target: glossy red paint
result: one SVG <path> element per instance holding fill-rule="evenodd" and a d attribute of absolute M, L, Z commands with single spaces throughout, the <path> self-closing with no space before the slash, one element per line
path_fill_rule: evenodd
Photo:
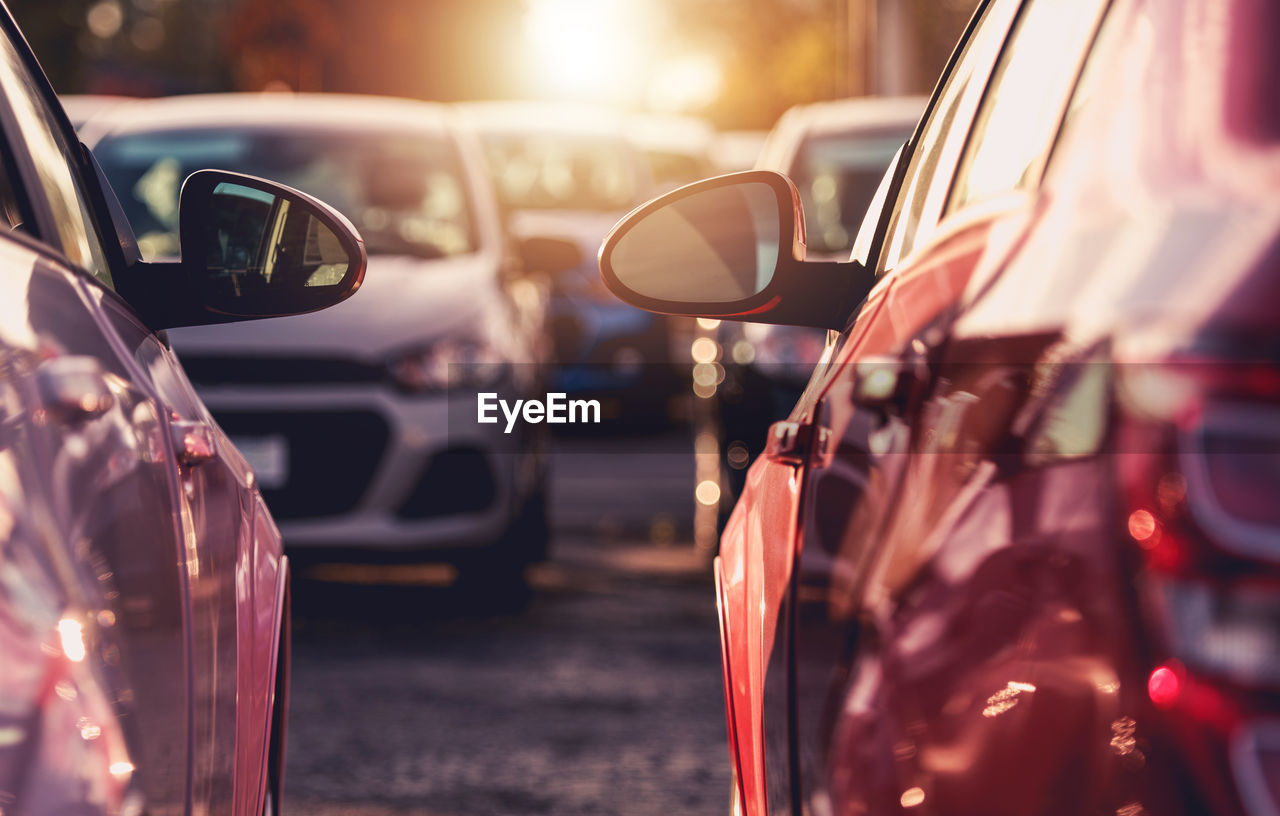
<path fill-rule="evenodd" d="M 6 160 L 0 254 L 0 406 L 5 420 L 0 442 L 0 774 L 0 802 L 8 813 L 223 813 L 257 816 L 280 789 L 288 673 L 288 567 L 281 541 L 246 463 L 210 416 L 166 343 L 115 286 L 157 268 L 140 262 L 127 226 L 117 223 L 93 163 L 78 142 L 6 9 L 0 6 L 0 132 Z M 183 325 L 192 313 L 179 303 L 163 325 Z M 363 273 L 363 254 L 347 256 L 357 278 Z M 355 247 L 355 236 L 338 217 L 339 236 Z M 164 304 L 151 303 L 152 315 L 165 320 Z"/>
<path fill-rule="evenodd" d="M 1276 116 L 1259 79 L 1277 64 L 1257 31 L 1276 32 L 1280 13 L 1259 2 L 993 0 L 982 5 L 890 187 L 871 256 L 880 282 L 839 333 L 788 421 L 789 445 L 773 447 L 755 462 L 722 538 L 717 573 L 731 739 L 744 813 L 776 813 L 1271 813 L 1277 809 L 1274 726 L 1277 715 L 1280 560 L 1272 504 L 1278 408 L 1275 310 L 1280 250 Z M 987 145 L 1011 151 L 1036 128 L 1034 148 L 1002 193 L 963 199 Z M 1044 111 L 1020 111 L 1016 129 L 999 133 L 997 84 L 1012 76 L 1054 89 Z M 887 360 L 893 388 L 859 389 L 859 363 Z M 1036 29 L 1075 34 L 1047 49 L 1018 45 Z"/>

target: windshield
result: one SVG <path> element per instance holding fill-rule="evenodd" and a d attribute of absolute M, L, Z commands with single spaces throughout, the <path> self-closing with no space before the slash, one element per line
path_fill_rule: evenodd
<path fill-rule="evenodd" d="M 585 138 L 561 134 L 531 135 L 504 133 L 490 133 L 482 136 L 487 156 L 501 197 L 507 207 L 513 209 L 620 211 L 633 207 L 639 194 L 632 155 L 624 141 L 601 138 Z"/>
<path fill-rule="evenodd" d="M 910 130 L 901 133 L 869 135 L 865 133 L 830 135 L 810 139 L 803 143 L 789 171 L 800 192 L 806 220 L 806 245 L 810 252 L 848 254 L 866 211 L 895 152 L 910 135 Z"/>
<path fill-rule="evenodd" d="M 182 181 L 198 169 L 222 169 L 263 177 L 297 188 L 332 205 L 352 221 L 365 241 L 367 253 L 409 255 L 431 259 L 465 254 L 475 249 L 474 227 L 457 158 L 452 143 L 431 134 L 297 130 L 204 129 L 126 134 L 105 138 L 94 150 L 135 231 L 142 254 L 147 260 L 178 257 L 178 199 Z"/>

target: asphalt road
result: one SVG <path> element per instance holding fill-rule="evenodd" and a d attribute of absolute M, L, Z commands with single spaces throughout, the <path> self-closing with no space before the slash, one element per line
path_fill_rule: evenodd
<path fill-rule="evenodd" d="M 558 441 L 553 500 L 557 538 L 552 562 L 532 570 L 533 596 L 520 614 L 498 614 L 479 606 L 450 583 L 447 567 L 322 567 L 295 584 L 294 671 L 286 775 L 285 814 L 430 814 L 434 816 L 525 814 L 724 814 L 730 785 L 714 600 L 708 563 L 692 551 L 693 460 L 670 435 L 663 439 L 574 439 Z"/>

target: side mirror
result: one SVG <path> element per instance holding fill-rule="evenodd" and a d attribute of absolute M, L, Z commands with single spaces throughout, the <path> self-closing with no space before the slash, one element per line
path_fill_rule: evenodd
<path fill-rule="evenodd" d="M 876 281 L 861 263 L 804 262 L 803 217 L 798 191 L 787 177 L 771 171 L 747 171 L 690 184 L 658 198 L 632 212 L 615 226 L 601 246 L 599 261 L 605 285 L 622 300 L 651 312 L 833 329 L 843 328 L 854 306 L 863 300 Z"/>
<path fill-rule="evenodd" d="M 179 209 L 180 262 L 174 263 L 136 263 L 117 284 L 153 330 L 304 313 L 332 306 L 355 293 L 363 280 L 367 259 L 362 240 L 350 222 L 333 208 L 300 191 L 259 178 L 225 171 L 204 170 L 191 174 L 181 189 Z"/>
<path fill-rule="evenodd" d="M 520 241 L 519 248 L 525 274 L 541 274 L 552 277 L 578 266 L 584 261 L 583 254 L 577 243 L 569 239 L 545 236 L 532 236 Z"/>

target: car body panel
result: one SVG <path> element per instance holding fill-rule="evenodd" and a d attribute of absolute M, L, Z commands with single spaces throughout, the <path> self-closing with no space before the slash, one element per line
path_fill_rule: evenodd
<path fill-rule="evenodd" d="M 1275 423 L 1276 264 L 1280 254 L 1275 138 L 1240 129 L 1241 103 L 1225 91 L 1252 59 L 1273 65 L 1237 43 L 1275 15 L 1247 2 L 1214 9 L 1232 24 L 1203 33 L 1208 4 L 1115 1 L 1098 36 L 1091 97 L 1053 134 L 1046 174 L 1020 192 L 944 213 L 929 238 L 885 275 L 847 331 L 835 339 L 790 420 L 817 425 L 797 479 L 768 483 L 759 475 L 781 463 L 757 460 L 721 544 L 721 586 L 731 726 L 746 813 L 1269 813 L 1275 811 L 1274 748 L 1249 740 L 1274 719 L 1275 682 L 1185 671 L 1191 701 L 1169 711 L 1150 684 L 1173 650 L 1152 589 L 1164 580 L 1132 515 L 1133 474 L 1163 455 L 1147 422 L 1176 435 L 1198 426 L 1225 381 L 1253 421 Z M 1275 548 L 1221 540 L 1232 556 L 1208 581 L 1231 587 L 1234 575 L 1275 595 Z M 909 381 L 891 404 L 859 404 L 857 364 L 882 355 L 899 362 Z M 1214 362 L 1212 385 L 1144 393 L 1143 375 L 1185 355 Z M 1198 527 L 1212 519 L 1193 502 L 1185 522 L 1194 548 L 1240 527 Z M 796 558 L 790 570 L 751 542 L 751 527 L 767 521 L 764 542 Z M 791 727 L 790 757 L 779 763 L 768 735 Z M 746 694 L 737 675 L 752 676 L 747 688 L 793 687 L 784 695 Z M 754 584 L 725 578 L 732 571 L 773 577 Z"/>
<path fill-rule="evenodd" d="M 0 799 L 15 812 L 260 814 L 268 792 L 279 795 L 283 745 L 282 717 L 288 668 L 287 561 L 248 464 L 213 421 L 169 347 L 110 286 L 134 270 L 128 228 L 114 223 L 98 177 L 6 9 L 0 11 L 7 82 L 0 131 L 15 160 L 6 180 L 24 218 L 18 225 L 10 209 L 0 249 L 0 490 L 0 721 Z"/>

